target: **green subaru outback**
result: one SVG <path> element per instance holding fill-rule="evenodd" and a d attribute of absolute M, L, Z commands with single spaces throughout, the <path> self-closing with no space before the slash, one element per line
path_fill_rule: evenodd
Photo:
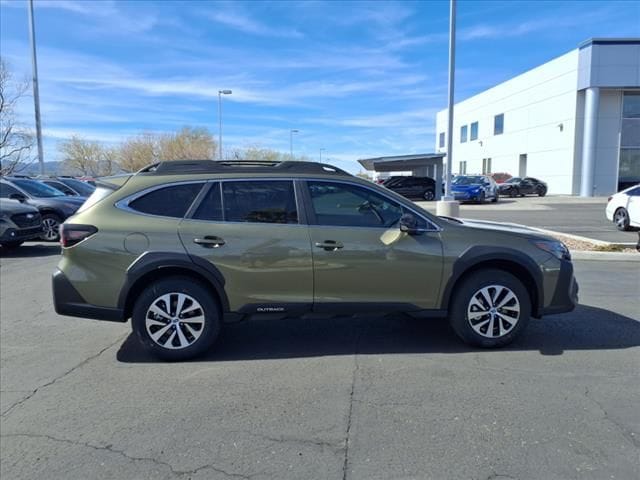
<path fill-rule="evenodd" d="M 577 287 L 568 250 L 561 242 L 518 227 L 435 217 L 402 196 L 331 166 L 312 162 L 174 161 L 152 165 L 133 175 L 105 179 L 78 212 L 61 226 L 62 259 L 53 277 L 54 304 L 58 314 L 124 322 L 129 318 L 140 343 L 163 360 L 182 360 L 201 354 L 214 344 L 224 323 L 252 317 L 274 318 L 287 316 L 403 313 L 422 318 L 448 317 L 455 332 L 466 342 L 479 347 L 498 347 L 509 343 L 525 329 L 530 317 L 572 311 L 577 301 Z"/>

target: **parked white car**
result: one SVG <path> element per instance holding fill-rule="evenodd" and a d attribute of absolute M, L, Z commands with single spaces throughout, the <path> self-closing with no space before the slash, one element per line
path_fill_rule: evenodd
<path fill-rule="evenodd" d="M 618 230 L 627 231 L 636 228 L 640 228 L 640 183 L 621 191 L 609 197 L 606 209 L 606 217 L 615 224 Z"/>

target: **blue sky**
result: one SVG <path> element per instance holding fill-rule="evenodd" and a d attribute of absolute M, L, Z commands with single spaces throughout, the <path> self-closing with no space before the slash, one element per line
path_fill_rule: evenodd
<path fill-rule="evenodd" d="M 232 89 L 234 94 L 224 97 L 224 149 L 253 145 L 288 152 L 290 129 L 300 130 L 294 137 L 294 152 L 317 159 L 323 147 L 323 159 L 357 172 L 357 158 L 429 152 L 435 148 L 435 113 L 446 107 L 448 20 L 448 1 L 410 2 L 352 2 L 324 1 L 272 2 L 70 1 L 38 0 L 35 7 L 45 160 L 58 160 L 57 143 L 75 133 L 87 138 L 113 143 L 142 131 L 170 131 L 185 125 L 206 126 L 217 136 L 217 90 Z M 591 37 L 640 36 L 640 1 L 510 1 L 490 2 L 458 1 L 458 41 L 456 99 L 461 100 L 577 47 L 580 42 Z M 0 0 L 0 52 L 20 77 L 30 75 L 27 11 L 25 0 Z M 23 123 L 33 124 L 33 109 L 30 97 L 19 108 Z"/>

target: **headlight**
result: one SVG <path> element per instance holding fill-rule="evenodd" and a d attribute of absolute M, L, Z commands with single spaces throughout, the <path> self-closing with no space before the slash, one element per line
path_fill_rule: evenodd
<path fill-rule="evenodd" d="M 543 240 L 533 240 L 532 242 L 536 247 L 549 253 L 553 255 L 558 259 L 571 260 L 571 256 L 569 251 L 567 247 L 563 243 L 559 241 Z"/>

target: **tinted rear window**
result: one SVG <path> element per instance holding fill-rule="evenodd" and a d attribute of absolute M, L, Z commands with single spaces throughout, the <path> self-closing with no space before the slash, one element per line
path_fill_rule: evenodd
<path fill-rule="evenodd" d="M 293 185 L 292 181 L 229 181 L 222 184 L 223 191 L 224 213 L 224 221 L 235 222 L 286 223 L 298 223 L 298 219 Z"/>
<path fill-rule="evenodd" d="M 209 190 L 198 207 L 193 216 L 193 218 L 198 220 L 219 221 L 223 220 L 221 195 L 219 183 L 214 183 Z"/>
<path fill-rule="evenodd" d="M 169 186 L 157 189 L 142 196 L 130 202 L 129 207 L 139 212 L 152 215 L 181 218 L 185 215 L 188 209 L 203 186 L 203 183 L 192 183 Z"/>

